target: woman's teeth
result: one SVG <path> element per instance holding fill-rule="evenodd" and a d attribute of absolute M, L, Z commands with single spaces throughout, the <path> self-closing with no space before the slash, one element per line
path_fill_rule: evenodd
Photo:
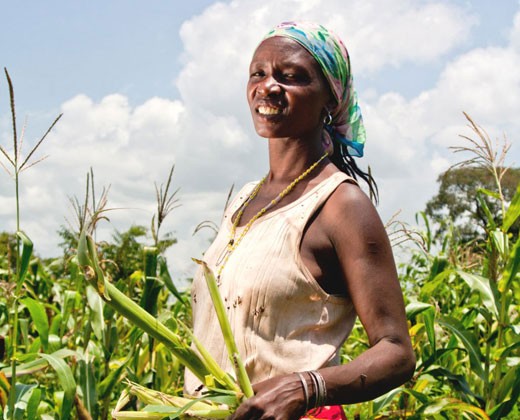
<path fill-rule="evenodd" d="M 276 115 L 281 113 L 281 109 L 277 108 L 270 107 L 266 106 L 260 106 L 258 109 L 258 113 L 264 115 Z"/>

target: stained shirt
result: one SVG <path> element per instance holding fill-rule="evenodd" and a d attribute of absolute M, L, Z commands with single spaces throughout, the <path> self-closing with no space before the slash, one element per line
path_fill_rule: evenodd
<path fill-rule="evenodd" d="M 347 297 L 331 295 L 323 290 L 303 262 L 299 251 L 304 229 L 312 216 L 342 182 L 356 182 L 342 172 L 336 172 L 291 203 L 265 214 L 255 221 L 238 246 L 230 256 L 220 276 L 219 286 L 239 351 L 251 381 L 255 383 L 274 376 L 300 371 L 318 369 L 325 366 L 339 364 L 339 350 L 353 328 L 356 316 L 351 300 Z M 233 375 L 233 370 L 202 271 L 196 273 L 192 286 L 193 333 L 209 351 L 221 367 Z M 205 254 L 203 258 L 216 273 L 229 241 L 232 224 L 231 219 L 256 186 L 256 182 L 244 186 L 227 208 L 222 225 L 215 240 Z M 185 376 L 185 392 L 193 395 L 201 382 L 187 370 Z M 235 237 L 239 237 L 244 227 L 237 227 Z"/>

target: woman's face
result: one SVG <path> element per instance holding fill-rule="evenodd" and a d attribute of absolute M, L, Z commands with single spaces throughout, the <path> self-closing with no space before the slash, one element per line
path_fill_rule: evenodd
<path fill-rule="evenodd" d="M 247 97 L 256 131 L 261 137 L 270 138 L 280 138 L 284 137 L 301 138 L 320 135 L 326 108 L 331 103 L 331 93 L 318 64 L 308 51 L 295 41 L 284 37 L 271 37 L 262 42 L 255 53 L 250 66 L 250 73 L 247 89 Z"/>

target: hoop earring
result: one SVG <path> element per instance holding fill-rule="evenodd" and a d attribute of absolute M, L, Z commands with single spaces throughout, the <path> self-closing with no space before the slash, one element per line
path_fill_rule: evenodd
<path fill-rule="evenodd" d="M 329 110 L 327 110 L 327 115 L 324 117 L 323 122 L 325 125 L 330 126 L 332 122 L 333 118 Z"/>

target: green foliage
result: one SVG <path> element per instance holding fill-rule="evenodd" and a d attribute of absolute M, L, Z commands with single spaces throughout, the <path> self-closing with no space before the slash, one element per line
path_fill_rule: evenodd
<path fill-rule="evenodd" d="M 429 227 L 432 223 L 422 214 L 426 227 L 418 250 L 414 251 L 410 262 L 401 266 L 401 282 L 408 301 L 406 307 L 412 341 L 417 356 L 417 367 L 415 377 L 404 386 L 374 401 L 347 408 L 350 415 L 365 418 L 430 418 L 437 419 L 454 418 L 487 419 L 518 418 L 519 409 L 520 381 L 520 289 L 520 241 L 516 227 L 519 221 L 520 184 L 507 187 L 501 184 L 509 170 L 502 166 L 504 153 L 498 157 L 485 133 L 467 116 L 471 126 L 480 140 L 471 142 L 472 146 L 462 150 L 475 153 L 473 158 L 463 162 L 459 174 L 492 175 L 486 181 L 495 183 L 473 193 L 482 211 L 479 215 L 468 213 L 469 221 L 480 224 L 481 230 L 467 237 L 461 236 L 451 222 L 444 226 L 451 227 L 435 240 Z M 359 331 L 355 329 L 353 336 L 359 339 L 345 349 L 351 358 L 361 352 L 366 345 Z M 472 186 L 481 185 L 479 179 L 471 180 Z M 467 162 L 474 166 L 464 166 Z"/>
<path fill-rule="evenodd" d="M 6 70 L 10 95 L 14 153 L 11 157 L 0 144 L 0 158 L 6 158 L 7 164 L 1 164 L 13 177 L 15 182 L 17 224 L 15 233 L 1 232 L 0 237 L 0 286 L 4 292 L 0 294 L 0 415 L 6 419 L 22 418 L 65 419 L 71 418 L 90 419 L 107 419 L 110 411 L 122 389 L 123 378 L 129 378 L 138 383 L 169 392 L 179 392 L 182 386 L 182 372 L 179 361 L 164 345 L 157 344 L 105 304 L 91 286 L 86 286 L 81 272 L 74 257 L 78 234 L 72 229 L 62 229 L 60 233 L 64 244 L 64 257 L 54 259 L 42 260 L 32 255 L 33 243 L 20 229 L 19 174 L 32 165 L 29 161 L 59 118 L 51 126 L 23 160 L 20 148 L 22 142 L 17 130 L 13 88 Z M 111 267 L 113 276 L 105 280 L 115 282 L 118 288 L 163 316 L 169 315 L 188 323 L 189 311 L 185 294 L 177 290 L 169 275 L 165 259 L 154 253 L 160 264 L 155 264 L 155 272 L 146 267 L 143 274 L 143 246 L 140 241 L 153 235 L 155 248 L 163 251 L 176 242 L 169 233 L 160 238 L 157 225 L 154 234 L 141 227 L 131 227 L 128 232 L 116 232 L 112 242 L 103 243 L 103 250 L 111 259 L 105 257 L 97 263 L 104 268 Z M 92 170 L 88 175 L 85 201 L 72 200 L 80 230 L 91 215 L 97 220 L 104 218 L 107 191 L 104 189 L 99 201 L 93 196 L 94 186 Z M 160 222 L 174 207 L 167 190 L 171 181 L 172 169 L 167 188 L 159 191 L 166 198 Z M 155 278 L 160 286 L 151 294 L 146 292 L 146 281 Z M 173 289 L 177 293 L 178 300 L 170 298 Z"/>

